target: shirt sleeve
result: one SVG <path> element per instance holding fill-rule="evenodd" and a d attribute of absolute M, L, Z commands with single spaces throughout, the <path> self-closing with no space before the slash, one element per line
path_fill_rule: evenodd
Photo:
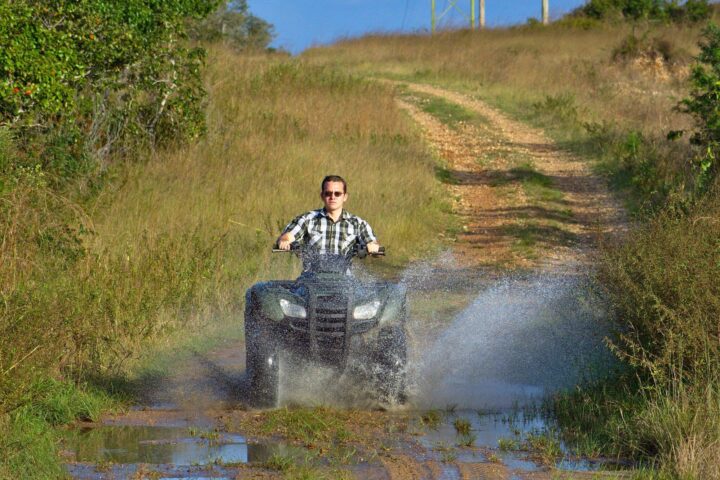
<path fill-rule="evenodd" d="M 305 237 L 307 230 L 307 223 L 309 218 L 312 214 L 306 213 L 298 216 L 291 221 L 285 228 L 282 233 L 283 234 L 290 233 L 294 236 L 296 241 L 301 241 Z"/>
<path fill-rule="evenodd" d="M 366 244 L 378 241 L 369 223 L 362 219 L 358 218 L 359 225 L 358 227 L 359 235 L 358 235 L 362 242 L 362 243 Z"/>

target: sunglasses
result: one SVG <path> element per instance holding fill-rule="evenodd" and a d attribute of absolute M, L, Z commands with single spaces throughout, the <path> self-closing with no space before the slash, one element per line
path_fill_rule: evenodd
<path fill-rule="evenodd" d="M 323 197 L 329 198 L 334 196 L 335 197 L 337 198 L 342 196 L 343 194 L 344 196 L 344 192 L 336 191 L 325 191 L 322 193 Z"/>

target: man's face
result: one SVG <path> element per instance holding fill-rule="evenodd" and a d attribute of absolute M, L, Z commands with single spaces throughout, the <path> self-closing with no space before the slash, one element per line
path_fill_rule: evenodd
<path fill-rule="evenodd" d="M 327 211 L 335 211 L 343 208 L 343 206 L 349 196 L 345 193 L 343 183 L 341 182 L 331 182 L 325 182 L 321 196 Z"/>

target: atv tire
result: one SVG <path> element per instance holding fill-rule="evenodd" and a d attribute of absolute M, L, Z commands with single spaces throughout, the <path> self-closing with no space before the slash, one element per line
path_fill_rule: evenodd
<path fill-rule="evenodd" d="M 403 328 L 395 328 L 383 335 L 380 341 L 374 368 L 376 388 L 378 392 L 380 403 L 390 407 L 404 404 L 407 398 L 406 389 L 407 385 L 406 380 L 407 350 L 405 334 Z"/>
<path fill-rule="evenodd" d="M 276 406 L 278 399 L 279 369 L 280 357 L 274 344 L 270 338 L 260 330 L 253 316 L 253 310 L 251 306 L 246 312 L 245 318 L 246 344 L 246 365 L 249 399 L 253 406 L 261 408 L 271 408 Z"/>

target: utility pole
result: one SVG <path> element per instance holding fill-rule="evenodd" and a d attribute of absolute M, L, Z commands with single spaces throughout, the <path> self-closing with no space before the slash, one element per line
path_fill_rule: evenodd
<path fill-rule="evenodd" d="M 431 30 L 433 33 L 436 31 L 437 23 L 440 20 L 452 10 L 454 10 L 462 15 L 470 23 L 470 27 L 474 29 L 476 24 L 475 5 L 476 0 L 470 0 L 470 13 L 469 15 L 458 6 L 459 0 L 447 0 L 447 5 L 445 9 L 438 14 L 436 11 L 436 0 L 431 0 Z M 484 0 L 480 0 L 482 5 L 481 10 L 481 15 L 484 19 Z M 484 23 L 483 19 L 480 23 Z"/>
<path fill-rule="evenodd" d="M 549 0 L 542 0 L 542 22 L 545 26 L 549 24 Z"/>
<path fill-rule="evenodd" d="M 475 5 L 476 4 L 475 0 L 470 0 L 471 4 L 470 8 L 471 10 L 471 14 L 470 23 L 471 29 L 475 29 L 476 22 L 476 18 Z"/>
<path fill-rule="evenodd" d="M 431 0 L 431 32 L 434 33 L 436 29 L 436 19 L 437 21 L 436 14 L 436 0 Z"/>
<path fill-rule="evenodd" d="M 485 19 L 486 21 L 485 14 L 485 0 L 479 0 L 480 13 L 479 20 L 480 28 L 483 29 L 485 28 Z"/>

